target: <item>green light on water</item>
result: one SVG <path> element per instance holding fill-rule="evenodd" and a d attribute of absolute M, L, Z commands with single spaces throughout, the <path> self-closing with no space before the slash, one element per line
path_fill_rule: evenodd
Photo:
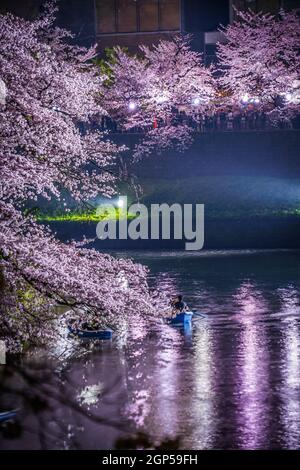
<path fill-rule="evenodd" d="M 52 214 L 44 214 L 42 213 L 37 216 L 37 221 L 48 222 L 58 222 L 62 221 L 71 222 L 94 222 L 114 220 L 130 220 L 135 218 L 137 216 L 135 214 L 129 213 L 123 208 L 117 208 L 113 209 L 105 206 L 101 207 L 96 210 L 92 211 L 76 211 L 64 212 Z"/>

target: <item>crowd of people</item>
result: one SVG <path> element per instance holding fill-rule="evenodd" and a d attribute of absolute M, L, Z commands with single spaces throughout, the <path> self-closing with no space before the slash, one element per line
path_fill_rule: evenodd
<path fill-rule="evenodd" d="M 293 122 L 287 118 L 276 121 L 271 120 L 267 113 L 256 109 L 250 110 L 245 110 L 238 108 L 236 109 L 221 109 L 216 112 L 203 115 L 191 115 L 187 114 L 183 111 L 174 114 L 170 122 L 174 125 L 186 124 L 197 132 L 202 133 L 218 131 L 224 132 L 237 131 L 260 131 L 276 129 L 293 129 Z M 165 126 L 165 122 L 154 117 L 152 125 L 148 128 L 142 127 L 132 127 L 128 129 L 109 117 L 103 117 L 100 125 L 101 131 L 109 131 L 113 133 L 142 133 L 152 128 Z"/>

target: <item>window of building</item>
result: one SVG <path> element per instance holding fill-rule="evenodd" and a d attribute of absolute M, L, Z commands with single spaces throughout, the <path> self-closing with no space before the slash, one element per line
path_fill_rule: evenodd
<path fill-rule="evenodd" d="M 159 28 L 159 0 L 140 0 L 139 5 L 139 13 L 140 31 L 157 31 Z"/>
<path fill-rule="evenodd" d="M 116 2 L 117 16 L 117 32 L 137 32 L 137 2 L 134 0 L 119 0 Z"/>
<path fill-rule="evenodd" d="M 159 0 L 159 30 L 176 30 L 180 29 L 181 14 L 180 9 L 181 9 L 180 0 Z"/>
<path fill-rule="evenodd" d="M 114 0 L 100 0 L 102 1 L 97 1 L 95 6 L 96 8 L 97 32 L 98 31 L 101 33 L 109 33 L 116 32 L 116 14 L 114 6 L 115 3 Z"/>
<path fill-rule="evenodd" d="M 101 34 L 110 33 L 121 33 L 159 31 L 176 31 L 180 30 L 181 12 L 181 0 L 95 0 L 95 5 L 97 20 L 97 32 Z"/>
<path fill-rule="evenodd" d="M 260 11 L 274 13 L 272 14 L 277 13 L 280 7 L 280 0 L 257 0 L 256 11 Z"/>

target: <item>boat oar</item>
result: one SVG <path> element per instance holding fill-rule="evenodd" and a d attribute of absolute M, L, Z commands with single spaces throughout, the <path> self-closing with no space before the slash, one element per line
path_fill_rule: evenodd
<path fill-rule="evenodd" d="M 198 311 L 193 311 L 193 316 L 196 316 L 202 318 L 206 318 L 206 315 L 202 313 L 196 312 Z"/>
<path fill-rule="evenodd" d="M 15 418 L 17 414 L 17 410 L 10 410 L 12 411 L 2 412 L 0 414 L 0 422 L 3 422 L 11 420 Z"/>

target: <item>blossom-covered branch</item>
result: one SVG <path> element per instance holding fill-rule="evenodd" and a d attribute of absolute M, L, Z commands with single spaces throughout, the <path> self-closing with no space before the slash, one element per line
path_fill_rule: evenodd
<path fill-rule="evenodd" d="M 218 50 L 217 54 L 222 75 L 220 79 L 221 86 L 229 92 L 229 102 L 233 104 L 246 104 L 250 102 L 269 113 L 275 120 L 281 117 L 292 117 L 299 112 L 300 96 L 299 58 L 300 42 L 300 24 L 298 11 L 285 12 L 281 11 L 279 17 L 269 14 L 255 13 L 250 10 L 245 12 L 236 11 L 237 21 L 223 29 L 226 42 L 218 44 Z"/>
<path fill-rule="evenodd" d="M 177 36 L 173 40 L 160 42 L 151 48 L 147 46 L 140 46 L 140 55 L 132 57 L 120 48 L 116 48 L 114 62 L 110 65 L 113 78 L 113 84 L 109 86 L 105 96 L 108 109 L 113 117 L 119 120 L 126 129 L 138 127 L 143 129 L 146 133 L 146 139 L 137 149 L 136 153 L 139 157 L 150 149 L 173 146 L 183 148 L 190 143 L 190 136 L 192 129 L 188 122 L 182 123 L 179 117 L 181 111 L 190 119 L 199 119 L 200 114 L 208 111 L 212 106 L 215 93 L 214 82 L 211 69 L 203 66 L 201 54 L 192 50 L 190 46 L 190 36 Z"/>
<path fill-rule="evenodd" d="M 0 16 L 0 57 L 1 83 L 1 92 L 5 90 L 5 96 L 0 103 L 0 163 L 1 181 L 0 228 L 0 248 L 1 302 L 0 335 L 6 339 L 10 350 L 21 348 L 26 341 L 40 338 L 51 333 L 50 324 L 53 318 L 53 306 L 58 303 L 75 307 L 84 307 L 86 311 L 111 324 L 116 324 L 121 320 L 147 313 L 153 309 L 148 294 L 145 269 L 128 261 L 121 260 L 70 244 L 66 245 L 55 239 L 48 229 L 37 224 L 31 216 L 26 216 L 22 209 L 24 204 L 39 197 L 50 198 L 60 198 L 61 190 L 67 190 L 72 197 L 78 200 L 91 198 L 100 195 L 111 196 L 114 192 L 115 175 L 112 170 L 119 149 L 90 126 L 90 120 L 106 113 L 100 102 L 102 79 L 95 67 L 85 61 L 94 56 L 95 49 L 88 50 L 70 45 L 67 40 L 70 33 L 54 26 L 55 8 L 51 2 L 43 16 L 32 22 L 10 15 Z"/>

